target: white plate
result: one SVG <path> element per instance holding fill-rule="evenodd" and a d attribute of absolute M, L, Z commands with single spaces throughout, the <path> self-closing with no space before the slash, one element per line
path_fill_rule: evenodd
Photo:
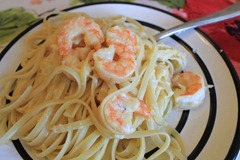
<path fill-rule="evenodd" d="M 175 47 L 187 53 L 188 64 L 185 70 L 192 70 L 202 75 L 205 79 L 205 83 L 214 86 L 210 89 L 205 101 L 200 107 L 194 110 L 182 112 L 176 111 L 168 118 L 168 121 L 179 130 L 186 147 L 186 153 L 189 159 L 193 159 L 197 158 L 201 160 L 208 159 L 235 159 L 239 151 L 240 141 L 240 117 L 240 103 L 240 93 L 239 80 L 237 75 L 231 64 L 223 52 L 210 40 L 203 33 L 198 30 L 190 30 L 172 37 L 164 39 L 163 42 L 167 44 Z M 96 3 L 98 4 L 84 5 L 75 7 L 66 10 L 73 12 L 84 12 L 93 17 L 102 17 L 116 15 L 124 15 L 140 21 L 153 35 L 162 29 L 166 29 L 182 23 L 183 21 L 168 13 L 156 8 L 142 5 L 127 3 Z M 10 43 L 0 55 L 0 77 L 4 76 L 10 72 L 13 72 L 18 66 L 20 61 L 21 53 L 24 49 L 24 39 L 34 31 L 42 24 L 38 23 L 26 30 Z M 24 151 L 19 142 L 14 142 L 14 145 L 7 146 L 7 145 L 0 146 L 0 157 L 5 157 L 8 159 L 22 159 L 28 159 L 29 157 Z"/>

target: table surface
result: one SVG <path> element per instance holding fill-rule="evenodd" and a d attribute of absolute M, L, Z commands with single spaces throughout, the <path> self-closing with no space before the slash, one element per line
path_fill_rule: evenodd
<path fill-rule="evenodd" d="M 45 13 L 56 10 L 61 10 L 78 5 L 90 2 L 85 0 L 16 0 L 0 0 L 1 5 L 0 6 L 0 52 L 6 47 L 8 43 L 22 31 L 30 25 L 35 22 L 42 18 Z M 239 0 L 217 0 L 213 1 L 205 0 L 200 1 L 192 0 L 171 0 L 167 1 L 163 0 L 154 0 L 156 1 L 148 0 L 126 0 L 126 2 L 130 2 L 142 4 L 151 6 L 159 8 L 165 10 L 182 18 L 186 20 L 191 20 L 213 13 L 226 7 L 238 1 Z M 237 73 L 240 76 L 240 16 L 238 16 L 229 20 L 211 25 L 206 26 L 199 28 L 204 32 L 220 47 L 232 63 Z M 100 2 L 104 1 L 98 0 L 91 0 L 91 2 Z M 17 15 L 21 15 L 18 17 L 13 17 Z"/>

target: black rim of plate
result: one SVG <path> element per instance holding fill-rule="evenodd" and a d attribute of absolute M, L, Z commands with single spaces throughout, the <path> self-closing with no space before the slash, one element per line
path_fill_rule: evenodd
<path fill-rule="evenodd" d="M 239 151 L 240 145 L 240 96 L 240 87 L 239 78 L 233 66 L 228 58 L 224 52 L 204 33 L 200 29 L 196 29 L 199 33 L 207 39 L 218 52 L 222 58 L 225 62 L 231 74 L 235 87 L 238 100 L 238 115 L 237 124 L 235 132 L 230 149 L 229 149 L 225 159 L 235 159 Z M 210 89 L 210 111 L 206 128 L 199 142 L 192 152 L 188 157 L 188 159 L 195 159 L 199 155 L 201 151 L 204 147 L 208 140 L 212 131 L 214 125 L 217 108 L 216 103 L 216 96 L 215 89 Z M 185 20 L 170 13 L 161 9 L 154 7 L 142 4 L 133 3 L 125 2 L 102 2 L 98 3 L 85 4 L 76 6 L 63 10 L 64 11 L 69 11 L 74 9 L 81 8 L 87 6 L 106 4 L 123 4 L 136 6 L 140 6 L 148 8 L 162 12 L 178 19 L 182 21 L 186 21 Z M 192 49 L 188 44 L 176 36 L 171 36 L 175 40 L 188 50 L 199 64 L 203 71 L 207 80 L 208 84 L 214 84 L 211 77 L 206 66 L 201 59 Z M 4 49 L 0 55 L 0 61 L 8 51 L 18 40 L 35 27 L 43 22 L 42 19 L 36 23 L 30 26 L 10 42 Z M 26 152 L 19 140 L 14 140 L 13 143 L 19 154 L 25 159 L 32 159 Z M 180 133 L 183 128 L 188 118 L 189 111 L 184 111 L 180 120 L 176 128 Z M 141 24 L 154 28 L 152 29 L 162 30 L 162 28 L 143 22 Z"/>

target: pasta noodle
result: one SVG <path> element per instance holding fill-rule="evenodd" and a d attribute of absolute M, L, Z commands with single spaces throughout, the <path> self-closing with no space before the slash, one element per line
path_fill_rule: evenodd
<path fill-rule="evenodd" d="M 181 72 L 186 63 L 185 55 L 177 50 L 161 43 L 156 43 L 152 36 L 136 20 L 123 16 L 100 18 L 88 18 L 88 15 L 81 13 L 69 13 L 61 12 L 56 16 L 44 19 L 42 27 L 27 40 L 28 48 L 21 63 L 21 68 L 10 76 L 2 77 L 0 81 L 1 91 L 1 106 L 0 111 L 1 133 L 0 145 L 8 141 L 19 139 L 26 150 L 34 159 L 139 159 L 143 159 L 147 149 L 146 139 L 151 140 L 159 149 L 146 159 L 186 159 L 182 142 L 176 130 L 167 124 L 166 119 L 174 107 L 173 97 L 174 93 L 171 80 L 174 74 Z M 111 47 L 110 43 L 121 43 L 120 36 L 116 36 L 120 31 L 126 43 L 131 43 L 136 46 L 126 48 L 116 57 L 112 59 L 116 62 L 100 62 L 105 59 L 109 59 L 110 53 L 120 50 Z M 125 108 L 121 111 L 112 110 L 114 105 L 118 105 L 118 100 L 122 100 L 124 104 L 129 104 L 130 108 Z M 150 109 L 150 113 L 144 110 L 136 113 L 139 105 L 144 105 Z M 126 123 L 126 127 L 121 128 L 120 123 Z M 74 25 L 80 28 L 78 32 Z M 125 33 L 130 37 L 124 38 Z M 85 24 L 82 27 L 80 21 Z M 119 120 L 118 114 L 122 114 Z M 75 21 L 80 22 L 75 25 Z M 112 74 L 112 64 L 114 70 Z"/>

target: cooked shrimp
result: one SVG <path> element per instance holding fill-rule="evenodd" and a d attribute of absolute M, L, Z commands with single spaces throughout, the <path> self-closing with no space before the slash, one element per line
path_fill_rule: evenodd
<path fill-rule="evenodd" d="M 108 81 L 109 82 L 115 83 L 119 83 L 127 78 L 133 73 L 136 66 L 136 60 L 135 60 L 132 58 L 120 58 L 116 60 L 115 61 L 116 58 L 114 57 L 115 51 L 115 49 L 113 45 L 111 45 L 107 48 L 100 49 L 96 52 L 95 52 L 93 57 L 95 62 L 95 68 L 97 72 L 101 78 Z"/>
<path fill-rule="evenodd" d="M 183 73 L 177 74 L 172 77 L 172 86 L 174 93 L 174 99 L 175 107 L 181 109 L 188 109 L 196 107 L 200 105 L 203 101 L 205 97 L 205 89 L 204 82 L 201 76 L 196 74 L 197 73 L 189 72 L 185 72 Z"/>
<path fill-rule="evenodd" d="M 110 28 L 107 33 L 106 41 L 108 45 L 112 45 L 115 47 L 116 51 L 116 56 L 123 58 L 135 58 L 136 55 L 138 42 L 137 35 L 133 32 L 126 28 L 117 26 L 113 26 L 115 27 Z"/>
<path fill-rule="evenodd" d="M 59 53 L 62 55 L 67 55 L 71 52 L 74 47 L 86 47 L 84 46 L 90 47 L 96 49 L 100 48 L 102 43 L 104 40 L 103 34 L 101 29 L 98 24 L 94 22 L 95 21 L 87 17 L 81 16 L 79 17 L 75 17 L 71 19 L 64 24 L 62 29 L 58 35 L 58 37 L 57 41 L 59 49 Z"/>
<path fill-rule="evenodd" d="M 138 42 L 137 35 L 133 32 L 123 27 L 116 26 L 111 28 L 107 31 L 107 33 L 106 42 L 109 47 L 105 48 L 102 48 L 95 52 L 93 56 L 95 62 L 95 66 L 96 70 L 100 77 L 111 82 L 115 83 L 119 83 L 122 81 L 127 79 L 134 71 L 136 67 L 136 56 L 138 48 Z"/>
<path fill-rule="evenodd" d="M 151 117 L 151 109 L 142 101 L 137 98 L 131 96 L 127 94 L 120 94 L 122 95 L 115 96 L 111 101 L 107 103 L 104 109 L 104 114 L 107 121 L 110 126 L 117 131 L 118 131 L 124 134 L 129 134 L 135 131 L 136 128 L 132 127 L 133 115 L 134 114 L 140 115 L 147 119 Z"/>

